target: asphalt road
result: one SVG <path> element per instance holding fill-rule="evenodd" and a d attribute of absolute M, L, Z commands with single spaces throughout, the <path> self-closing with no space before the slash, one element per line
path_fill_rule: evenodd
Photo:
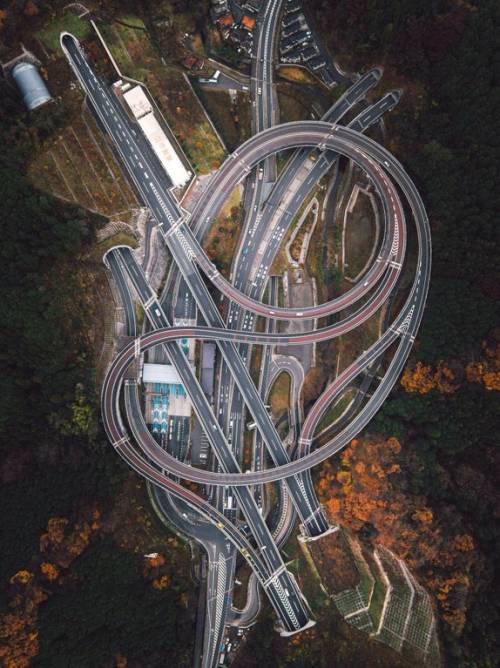
<path fill-rule="evenodd" d="M 428 221 L 418 192 L 402 167 L 384 148 L 354 130 L 325 122 L 302 121 L 269 128 L 239 147 L 217 172 L 199 202 L 190 224 L 196 228 L 212 221 L 227 194 L 261 162 L 283 150 L 296 147 L 322 151 L 315 164 L 330 154 L 345 154 L 367 172 L 384 205 L 385 232 L 380 253 L 370 271 L 349 292 L 325 304 L 298 310 L 266 305 L 224 280 L 204 253 L 179 208 L 147 146 L 113 94 L 94 73 L 73 37 L 65 33 L 60 42 L 102 126 L 111 138 L 141 198 L 150 209 L 184 279 L 187 290 L 192 293 L 208 327 L 172 327 L 140 268 L 126 249 L 119 250 L 119 258 L 155 330 L 132 342 L 115 358 L 104 383 L 102 397 L 103 418 L 107 434 L 116 450 L 134 469 L 216 526 L 250 563 L 287 631 L 295 632 L 311 623 L 300 591 L 284 563 L 248 486 L 283 479 L 307 534 L 318 535 L 329 528 L 313 491 L 304 485 L 302 474 L 345 446 L 375 414 L 399 376 L 408 355 L 423 313 L 430 275 L 430 237 Z M 268 415 L 235 344 L 295 344 L 325 340 L 349 331 L 375 313 L 388 300 L 400 275 L 406 244 L 405 214 L 399 193 L 406 199 L 414 218 L 419 246 L 415 278 L 405 304 L 381 337 L 327 387 L 306 417 L 299 441 L 300 458 L 292 462 Z M 161 343 L 176 366 L 221 465 L 221 472 L 196 470 L 161 449 L 146 429 L 138 428 L 138 418 L 131 422 L 142 455 L 134 448 L 122 418 L 119 399 L 122 386 L 131 387 L 129 368 L 146 350 Z M 193 372 L 177 342 L 181 337 L 215 340 L 274 461 L 276 467 L 243 474 Z M 329 405 L 361 373 L 397 342 L 397 349 L 380 384 L 351 423 L 319 450 L 309 451 L 316 426 Z M 295 335 L 227 330 L 197 268 L 201 268 L 221 293 L 251 313 L 275 319 L 310 319 L 336 313 L 364 299 L 358 309 L 331 326 Z M 215 485 L 231 486 L 257 543 L 256 549 L 227 517 L 206 501 L 175 482 L 168 474 Z M 371 123 L 376 115 L 395 102 L 386 96 L 377 112 L 367 109 L 355 121 L 362 127 Z M 262 123 L 272 112 L 271 96 L 269 105 L 262 104 Z M 263 75 L 267 66 L 265 57 L 262 61 Z"/>
<path fill-rule="evenodd" d="M 169 247 L 188 285 L 195 295 L 206 320 L 224 326 L 221 317 L 192 261 L 192 255 L 184 236 L 178 228 L 182 220 L 181 213 L 170 191 L 166 191 L 154 169 L 142 151 L 142 146 L 136 140 L 137 131 L 133 128 L 108 89 L 96 76 L 80 49 L 76 39 L 64 33 L 61 39 L 63 48 L 93 107 L 110 136 L 136 187 L 155 217 L 161 233 L 167 235 Z M 251 528 L 265 565 L 260 574 L 272 602 L 287 631 L 294 632 L 310 623 L 308 612 L 296 583 L 286 568 L 249 490 L 242 486 L 234 491 L 240 505 Z M 198 416 L 225 471 L 237 472 L 239 468 L 193 372 L 176 342 L 166 342 L 165 347 L 189 393 Z M 133 283 L 148 318 L 155 328 L 169 325 L 158 301 L 149 286 L 141 269 L 130 254 L 128 260 L 129 278 Z M 221 349 L 228 363 L 232 362 L 236 370 L 246 371 L 233 345 L 225 341 Z M 247 388 L 251 392 L 253 386 L 247 372 Z M 270 426 L 275 430 L 267 414 L 263 409 Z"/>
<path fill-rule="evenodd" d="M 352 132 L 358 143 L 362 143 L 366 153 L 372 152 L 380 162 L 387 163 L 386 167 L 407 197 L 411 208 L 414 214 L 419 242 L 419 253 L 416 276 L 412 289 L 405 305 L 395 320 L 380 339 L 361 356 L 340 379 L 346 383 L 346 378 L 353 379 L 383 353 L 396 339 L 401 338 L 399 349 L 390 366 L 390 374 L 374 393 L 363 413 L 357 418 L 356 427 L 358 431 L 365 424 L 360 425 L 373 409 L 373 414 L 381 403 L 380 396 L 383 392 L 388 392 L 394 381 L 391 375 L 397 374 L 396 366 L 402 367 L 408 350 L 407 342 L 411 342 L 422 315 L 430 272 L 430 238 L 427 218 L 418 193 L 410 180 L 397 161 L 387 152 L 372 141 Z M 191 337 L 195 330 L 200 338 L 223 336 L 234 341 L 241 340 L 245 342 L 275 344 L 287 342 L 289 344 L 330 339 L 334 331 L 338 333 L 339 327 L 346 332 L 351 326 L 352 320 L 360 317 L 358 311 L 341 322 L 314 332 L 291 335 L 275 334 L 271 335 L 255 334 L 248 332 L 230 332 L 226 330 L 215 331 L 210 328 L 191 330 Z M 326 447 L 297 462 L 283 466 L 279 474 L 276 469 L 243 475 L 238 478 L 231 476 L 221 476 L 225 484 L 254 483 L 265 481 L 276 480 L 292 472 L 302 471 L 309 467 L 311 463 L 319 463 L 333 452 Z M 203 482 L 216 483 L 217 475 L 205 471 Z M 154 332 L 158 339 L 179 336 L 171 331 L 167 333 Z M 386 290 L 382 283 L 381 295 L 377 295 L 377 302 Z M 183 477 L 193 479 L 188 472 L 184 470 Z M 309 415 L 319 414 L 319 408 Z M 355 431 L 341 446 L 354 436 Z M 202 472 L 196 472 L 198 481 Z M 337 378 L 336 387 L 340 387 L 340 382 Z M 370 409 L 377 402 L 377 408 Z M 333 135 L 329 141 L 334 142 Z"/>

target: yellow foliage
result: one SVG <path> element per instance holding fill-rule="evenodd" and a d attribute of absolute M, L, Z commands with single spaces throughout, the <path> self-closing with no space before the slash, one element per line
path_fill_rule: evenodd
<path fill-rule="evenodd" d="M 336 476 L 337 479 L 339 483 L 346 485 L 346 484 L 350 484 L 352 481 L 352 477 L 350 472 L 346 471 L 339 471 Z"/>
<path fill-rule="evenodd" d="M 19 583 L 22 584 L 27 584 L 32 581 L 33 577 L 33 573 L 32 573 L 27 570 L 19 570 L 15 575 L 10 578 L 10 583 L 13 584 Z"/>
<path fill-rule="evenodd" d="M 48 529 L 47 533 L 43 534 L 40 539 L 40 551 L 44 552 L 51 546 L 56 546 L 63 542 L 65 529 L 69 523 L 69 519 L 58 517 L 49 519 L 47 527 Z"/>
<path fill-rule="evenodd" d="M 490 391 L 500 391 L 500 371 L 492 371 L 485 374 L 484 375 L 482 380 L 486 389 Z"/>
<path fill-rule="evenodd" d="M 485 388 L 490 391 L 500 391 L 500 343 L 494 341 L 489 343 L 485 340 L 482 345 L 485 355 L 483 359 L 469 363 L 466 368 L 466 375 L 468 382 L 482 383 Z"/>
<path fill-rule="evenodd" d="M 435 372 L 430 365 L 424 365 L 421 361 L 417 362 L 413 368 L 407 367 L 401 379 L 401 383 L 407 392 L 417 392 L 424 395 L 434 389 L 446 394 L 454 393 L 459 387 L 459 383 L 456 380 L 454 371 L 446 366 L 442 360 L 438 362 Z"/>
<path fill-rule="evenodd" d="M 418 392 L 421 394 L 425 394 L 435 388 L 435 383 L 431 371 L 431 365 L 424 366 L 421 361 L 417 362 L 413 371 L 408 366 L 405 370 L 401 379 L 401 384 L 407 392 Z"/>

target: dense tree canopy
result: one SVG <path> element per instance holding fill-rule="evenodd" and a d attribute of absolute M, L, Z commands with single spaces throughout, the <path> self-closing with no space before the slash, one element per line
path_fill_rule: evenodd
<path fill-rule="evenodd" d="M 498 557 L 498 533 L 492 525 L 495 502 L 495 472 L 498 456 L 494 450 L 498 421 L 498 395 L 495 382 L 478 384 L 479 377 L 475 370 L 484 368 L 483 351 L 488 336 L 498 341 L 498 271 L 500 266 L 498 229 L 500 158 L 498 123 L 500 103 L 500 4 L 494 0 L 466 3 L 432 0 L 421 2 L 341 0 L 335 3 L 313 2 L 316 16 L 326 18 L 333 28 L 330 46 L 335 53 L 348 53 L 355 68 L 381 64 L 406 92 L 399 109 L 386 120 L 391 144 L 418 184 L 429 213 L 433 237 L 433 268 L 428 303 L 410 365 L 415 375 L 416 360 L 433 372 L 427 379 L 406 378 L 406 390 L 396 389 L 369 428 L 400 439 L 404 447 L 417 458 L 411 484 L 415 493 L 424 494 L 436 509 L 447 503 L 473 527 L 475 548 L 489 559 L 492 568 L 471 573 L 473 580 L 463 634 L 456 634 L 444 623 L 441 630 L 452 665 L 487 668 L 493 665 L 498 634 L 493 630 L 499 615 L 497 599 L 489 594 L 497 588 L 492 569 Z M 461 369 L 462 377 L 449 387 L 435 379 L 438 368 Z"/>

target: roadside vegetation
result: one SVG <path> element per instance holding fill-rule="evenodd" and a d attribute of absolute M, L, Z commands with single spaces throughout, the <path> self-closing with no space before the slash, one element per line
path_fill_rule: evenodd
<path fill-rule="evenodd" d="M 271 412 L 274 420 L 277 420 L 290 406 L 290 392 L 291 386 L 290 375 L 286 372 L 281 372 L 277 377 L 270 390 L 269 397 L 269 404 L 271 408 Z"/>
<path fill-rule="evenodd" d="M 405 89 L 401 103 L 386 119 L 388 144 L 414 177 L 428 208 L 433 238 L 433 270 L 424 320 L 407 367 L 401 381 L 369 428 L 385 438 L 396 435 L 401 445 L 401 470 L 412 470 L 412 476 L 392 475 L 388 501 L 409 490 L 419 496 L 429 513 L 407 521 L 405 530 L 410 532 L 417 522 L 427 529 L 418 538 L 421 560 L 416 570 L 433 593 L 440 613 L 440 634 L 450 666 L 487 668 L 496 662 L 498 604 L 493 569 L 498 558 L 499 534 L 491 520 L 496 502 L 494 472 L 499 463 L 494 441 L 497 430 L 500 382 L 500 343 L 497 326 L 498 270 L 500 263 L 497 239 L 499 195 L 493 184 L 499 180 L 499 138 L 491 110 L 497 106 L 498 94 L 496 86 L 500 8 L 494 0 L 464 4 L 375 2 L 368 8 L 365 2 L 343 0 L 333 4 L 311 3 L 318 24 L 333 26 L 323 36 L 345 68 L 355 70 L 384 65 L 383 84 Z M 373 526 L 380 532 L 377 540 L 391 541 L 401 556 L 406 549 L 386 517 L 381 524 L 367 511 L 362 530 L 373 536 Z M 369 493 L 369 482 L 354 474 L 352 490 L 339 503 L 341 520 L 347 507 L 357 509 L 353 491 Z M 427 532 L 444 536 L 440 554 Z M 335 485 L 325 493 L 328 499 Z M 453 557 L 448 553 L 458 545 Z"/>
<path fill-rule="evenodd" d="M 75 13 L 68 12 L 59 18 L 46 22 L 42 28 L 38 31 L 37 36 L 47 48 L 55 52 L 59 51 L 60 45 L 60 32 L 67 31 L 73 34 L 78 39 L 83 39 L 87 37 L 92 28 L 87 18 L 79 18 Z"/>

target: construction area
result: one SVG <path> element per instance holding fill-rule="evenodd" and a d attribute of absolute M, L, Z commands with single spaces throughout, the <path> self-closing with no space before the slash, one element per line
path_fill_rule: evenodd
<path fill-rule="evenodd" d="M 403 560 L 399 559 L 390 550 L 378 545 L 373 551 L 362 545 L 360 541 L 342 528 L 317 541 L 301 542 L 306 559 L 321 588 L 334 604 L 346 622 L 411 659 L 433 668 L 440 665 L 440 657 L 435 618 L 429 595 L 408 569 Z M 336 569 L 331 569 L 331 563 L 336 563 Z"/>

